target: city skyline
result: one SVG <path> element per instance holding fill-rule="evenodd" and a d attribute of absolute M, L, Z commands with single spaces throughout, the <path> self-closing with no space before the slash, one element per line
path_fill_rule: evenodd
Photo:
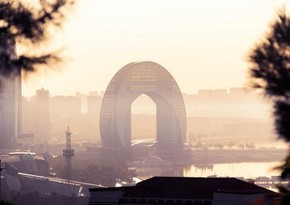
<path fill-rule="evenodd" d="M 204 93 L 204 92 L 213 93 L 224 93 L 228 95 L 230 95 L 233 91 L 238 90 L 243 90 L 246 92 L 252 92 L 256 94 L 260 97 L 262 101 L 267 102 L 267 100 L 263 98 L 263 97 L 262 93 L 256 91 L 250 88 L 244 87 L 221 87 L 217 88 L 202 88 L 198 89 L 194 92 L 190 93 L 184 92 L 181 91 L 182 95 L 194 96 L 198 96 Z M 27 99 L 33 98 L 36 94 L 37 90 L 48 90 L 49 92 L 49 96 L 52 97 L 57 97 L 61 96 L 66 97 L 73 97 L 80 96 L 78 97 L 87 96 L 96 96 L 103 97 L 104 94 L 106 90 L 88 90 L 85 92 L 81 92 L 78 90 L 72 91 L 72 93 L 62 94 L 53 93 L 49 88 L 43 87 L 38 87 L 33 90 L 32 90 L 30 95 L 26 95 L 22 93 L 22 97 L 26 98 Z M 144 93 L 143 95 L 147 96 Z"/>
<path fill-rule="evenodd" d="M 51 47 L 64 47 L 65 62 L 49 70 L 42 70 L 39 75 L 34 74 L 25 81 L 23 87 L 23 92 L 25 96 L 33 95 L 34 89 L 43 87 L 58 95 L 70 95 L 76 91 L 87 93 L 91 90 L 105 90 L 110 80 L 119 68 L 131 62 L 149 60 L 158 63 L 167 68 L 170 73 L 174 76 L 182 92 L 195 94 L 197 89 L 214 89 L 222 87 L 243 87 L 248 85 L 247 73 L 249 65 L 246 59 L 248 54 L 255 44 L 263 38 L 277 15 L 277 11 L 290 5 L 286 0 L 266 1 L 259 0 L 234 2 L 226 0 L 217 2 L 208 0 L 200 2 L 192 1 L 153 1 L 136 2 L 129 0 L 120 2 L 111 0 L 107 1 L 86 0 L 77 3 L 76 9 L 72 11 L 63 30 L 54 34 L 55 41 Z"/>
<path fill-rule="evenodd" d="M 148 0 L 144 1 L 126 0 L 2 0 L 2 22 L 1 60 L 3 70 L 0 76 L 0 166 L 3 171 L 0 176 L 0 203 L 25 205 L 29 203 L 63 205 L 72 203 L 76 205 L 105 203 L 116 204 L 231 204 L 264 203 L 275 204 L 288 198 L 286 191 L 290 191 L 289 153 L 290 131 L 287 126 L 290 114 L 290 88 L 287 63 L 288 36 L 290 27 L 290 0 L 246 0 L 240 1 L 222 0 L 218 1 L 210 0 L 197 1 L 187 0 Z"/>

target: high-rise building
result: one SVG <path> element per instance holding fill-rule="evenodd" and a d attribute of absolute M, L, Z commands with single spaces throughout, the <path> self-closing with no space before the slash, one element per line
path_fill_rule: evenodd
<path fill-rule="evenodd" d="M 19 109 L 21 109 L 21 75 L 16 73 L 16 75 L 12 75 L 9 77 L 0 75 L 0 148 L 11 148 L 15 147 L 15 144 L 18 132 L 21 131 L 21 118 L 19 114 Z M 15 48 L 15 41 L 11 39 L 5 39 L 1 38 L 0 55 L 5 56 L 1 59 L 0 66 L 6 66 L 8 60 L 4 58 L 8 56 L 13 59 L 16 55 Z M 2 68 L 2 72 L 4 72 L 6 68 Z"/>
<path fill-rule="evenodd" d="M 131 145 L 131 105 L 140 95 L 144 94 L 153 100 L 156 105 L 156 119 L 157 123 L 156 144 L 160 151 L 161 150 L 182 149 L 185 141 L 186 131 L 186 112 L 182 94 L 176 82 L 170 73 L 160 65 L 156 63 L 149 61 L 130 63 L 119 70 L 112 79 L 104 95 L 101 107 L 100 116 L 100 131 L 103 147 L 108 148 L 123 148 L 128 149 Z"/>
<path fill-rule="evenodd" d="M 18 102 L 19 104 L 18 97 L 18 77 L 14 77 L 10 79 L 6 79 L 2 77 L 0 79 L 1 83 L 0 100 L 0 148 L 12 148 L 15 146 L 15 142 L 17 137 L 17 134 L 20 128 L 18 126 L 19 122 L 18 109 Z"/>
<path fill-rule="evenodd" d="M 49 137 L 49 126 L 50 120 L 49 101 L 49 91 L 42 88 L 42 89 L 36 91 L 35 101 L 36 117 L 36 121 L 35 121 L 37 124 L 35 132 L 35 141 L 38 143 L 42 143 L 46 144 L 47 141 Z"/>

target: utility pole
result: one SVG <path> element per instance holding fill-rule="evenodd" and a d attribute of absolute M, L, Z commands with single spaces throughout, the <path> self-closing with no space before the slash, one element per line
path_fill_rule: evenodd
<path fill-rule="evenodd" d="M 66 161 L 66 178 L 68 183 L 70 182 L 72 173 L 71 174 L 72 168 L 72 158 L 74 155 L 74 149 L 71 148 L 71 134 L 72 134 L 69 127 L 68 126 L 66 132 L 65 130 L 66 138 L 66 147 L 63 151 L 63 156 L 65 157 Z"/>

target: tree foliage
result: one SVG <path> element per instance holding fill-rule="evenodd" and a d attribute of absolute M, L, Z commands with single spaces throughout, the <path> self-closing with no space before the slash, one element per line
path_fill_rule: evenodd
<path fill-rule="evenodd" d="M 262 88 L 268 96 L 278 98 L 289 100 L 290 94 L 290 71 L 289 73 L 290 65 L 290 52 L 289 48 L 290 44 L 290 19 L 286 15 L 285 11 L 280 11 L 278 18 L 272 26 L 272 30 L 262 42 L 255 47 L 250 56 L 250 61 L 254 64 L 250 71 L 250 73 L 253 79 L 253 86 L 257 88 Z"/>
<path fill-rule="evenodd" d="M 278 137 L 284 140 L 288 143 L 290 143 L 290 17 L 287 15 L 285 10 L 278 11 L 278 17 L 272 25 L 270 31 L 262 41 L 254 47 L 249 56 L 249 60 L 251 64 L 250 73 L 253 88 L 263 89 L 265 95 L 271 99 L 273 103 L 273 113 L 275 121 L 275 129 Z M 278 167 L 281 171 L 281 178 L 290 180 L 290 156 L 287 156 L 282 165 Z M 279 189 L 284 196 L 280 204 L 290 204 L 290 188 L 281 186 Z"/>
<path fill-rule="evenodd" d="M 46 51 L 46 53 L 41 53 L 38 49 L 41 43 L 43 43 L 50 39 L 51 39 L 50 30 L 52 26 L 57 27 L 61 27 L 63 21 L 66 13 L 74 3 L 74 0 L 34 0 L 31 4 L 18 0 L 0 0 L 0 75 L 7 76 L 16 75 L 22 70 L 29 72 L 35 71 L 39 65 L 50 65 L 60 61 L 60 56 L 56 53 Z M 26 50 L 21 54 L 17 56 L 10 48 L 15 46 L 15 44 L 26 48 Z M 34 49 L 38 51 L 34 53 L 30 51 Z"/>
<path fill-rule="evenodd" d="M 271 30 L 266 37 L 258 44 L 255 47 L 250 54 L 249 59 L 251 63 L 250 74 L 252 81 L 252 86 L 255 88 L 262 89 L 267 97 L 274 101 L 274 111 L 276 130 L 278 136 L 288 142 L 290 142 L 290 127 L 288 126 L 290 121 L 290 18 L 287 16 L 285 11 L 279 11 L 277 19 L 271 27 Z"/>
<path fill-rule="evenodd" d="M 104 186 L 115 186 L 118 180 L 122 181 L 131 182 L 134 176 L 136 178 L 136 171 L 129 169 L 126 163 L 118 164 L 117 162 L 109 163 L 105 163 L 101 161 L 94 158 L 85 157 L 81 156 L 77 156 L 73 159 L 72 176 L 72 180 L 80 181 L 89 183 L 100 184 Z M 56 174 L 57 177 L 66 178 L 65 161 L 62 156 L 52 158 L 48 160 L 53 170 Z"/>

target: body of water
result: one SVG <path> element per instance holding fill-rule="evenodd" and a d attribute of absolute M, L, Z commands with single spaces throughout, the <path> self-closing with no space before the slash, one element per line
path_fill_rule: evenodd
<path fill-rule="evenodd" d="M 136 168 L 137 176 L 143 178 L 147 178 L 155 176 L 174 176 L 195 177 L 207 177 L 211 176 L 218 177 L 235 177 L 239 178 L 242 177 L 246 179 L 254 179 L 258 177 L 264 176 L 268 177 L 275 176 L 280 176 L 280 171 L 274 168 L 278 166 L 282 162 L 243 162 L 241 163 L 225 163 L 201 165 L 202 164 L 196 165 L 192 165 L 188 167 L 174 167 L 168 166 L 160 167 L 154 166 L 156 167 L 140 167 Z"/>
<path fill-rule="evenodd" d="M 206 177 L 210 176 L 225 177 L 237 177 L 252 178 L 256 178 L 262 176 L 266 176 L 268 177 L 280 175 L 280 171 L 276 169 L 273 168 L 277 167 L 277 165 L 281 164 L 281 162 L 245 162 L 241 163 L 226 163 L 207 165 L 193 165 L 188 168 L 184 168 L 183 171 L 183 175 L 187 177 Z"/>

